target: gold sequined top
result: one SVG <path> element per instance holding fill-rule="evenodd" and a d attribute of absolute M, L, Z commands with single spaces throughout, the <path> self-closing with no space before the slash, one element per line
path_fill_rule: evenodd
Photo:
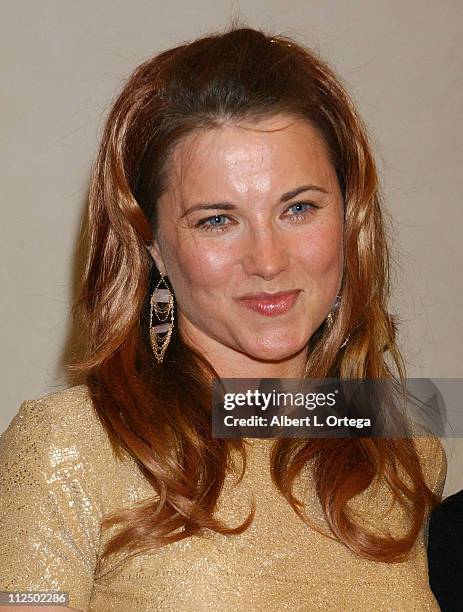
<path fill-rule="evenodd" d="M 256 502 L 256 515 L 251 526 L 240 535 L 223 536 L 206 530 L 206 536 L 189 538 L 124 561 L 112 557 L 95 573 L 97 559 L 112 531 L 100 536 L 100 522 L 105 514 L 131 505 L 154 494 L 131 456 L 118 460 L 96 415 L 86 385 L 79 385 L 33 400 L 26 400 L 0 439 L 0 591 L 27 590 L 42 591 L 59 590 L 69 592 L 69 607 L 94 612 L 188 611 L 247 612 L 287 610 L 362 611 L 439 611 L 439 607 L 428 585 L 426 550 L 426 523 L 408 561 L 400 563 L 369 561 L 353 554 L 348 548 L 305 525 L 274 486 L 267 468 L 272 439 L 249 439 L 248 471 L 240 485 L 228 475 L 216 514 L 231 526 L 239 525 L 249 512 L 252 494 Z M 391 509 L 386 486 L 373 492 L 369 489 L 352 500 L 351 508 L 372 528 L 386 523 L 391 533 L 401 534 L 406 522 L 397 503 Z M 448 466 L 441 442 L 430 438 L 416 438 L 427 481 L 437 493 L 442 491 Z M 315 524 L 327 527 L 307 473 L 296 481 L 295 494 L 307 500 L 306 512 Z"/>

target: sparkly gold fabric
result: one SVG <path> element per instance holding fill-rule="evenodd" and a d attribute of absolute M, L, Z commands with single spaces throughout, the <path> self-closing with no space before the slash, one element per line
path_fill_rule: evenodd
<path fill-rule="evenodd" d="M 305 525 L 274 486 L 267 468 L 272 440 L 249 439 L 249 466 L 242 484 L 234 486 L 235 476 L 230 473 L 216 514 L 230 525 L 238 525 L 248 513 L 253 493 L 258 507 L 253 525 L 240 536 L 222 536 L 214 533 L 188 539 L 122 562 L 120 557 L 109 559 L 95 575 L 96 560 L 110 534 L 100 537 L 100 522 L 104 514 L 154 495 L 132 458 L 115 459 L 105 432 L 96 417 L 86 386 L 80 385 L 20 404 L 20 410 L 0 439 L 0 591 L 61 589 L 70 593 L 69 606 L 90 612 L 198 611 L 243 612 L 288 610 L 361 611 L 439 611 L 439 607 L 428 585 L 425 544 L 427 523 L 408 561 L 394 564 L 369 561 L 356 556 L 340 543 L 327 538 Z M 393 533 L 401 533 L 405 520 L 396 504 L 391 509 L 385 485 L 376 490 L 370 489 L 353 500 L 350 507 L 373 529 L 383 524 Z M 442 491 L 448 466 L 441 442 L 428 438 L 416 438 L 426 477 L 435 491 Z M 313 522 L 327 527 L 306 470 L 294 491 L 308 501 L 307 512 Z"/>

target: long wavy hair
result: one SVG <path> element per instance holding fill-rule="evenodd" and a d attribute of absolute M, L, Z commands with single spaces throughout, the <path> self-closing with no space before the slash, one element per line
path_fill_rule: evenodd
<path fill-rule="evenodd" d="M 99 419 L 106 430 L 115 453 L 121 458 L 123 449 L 132 456 L 157 495 L 142 504 L 104 518 L 102 528 L 122 523 L 122 527 L 108 543 L 100 559 L 119 551 L 133 553 L 177 541 L 208 529 L 221 534 L 241 534 L 253 521 L 255 506 L 242 524 L 233 528 L 213 517 L 234 448 L 240 452 L 246 468 L 246 445 L 242 439 L 218 439 L 211 436 L 211 381 L 219 375 L 201 353 L 185 343 L 176 326 L 162 364 L 154 359 L 149 338 L 149 298 L 160 277 L 147 248 L 156 232 L 156 204 L 169 179 L 172 152 L 182 139 L 195 131 L 243 121 L 249 122 L 282 113 L 305 119 L 320 132 L 327 146 L 345 202 L 344 242 L 345 258 L 340 307 L 332 327 L 323 322 L 308 341 L 306 375 L 310 378 L 376 378 L 404 380 L 405 366 L 396 343 L 397 319 L 387 312 L 391 258 L 377 174 L 365 127 L 340 79 L 314 51 L 286 36 L 235 25 L 162 52 L 139 65 L 124 84 L 107 117 L 91 181 L 87 223 L 88 255 L 79 291 L 72 311 L 86 331 L 87 354 L 66 367 L 88 386 Z M 332 536 L 362 558 L 390 562 L 404 560 L 418 536 L 428 510 L 441 500 L 427 487 L 413 438 L 277 439 L 271 452 L 271 479 L 303 521 L 310 523 L 292 492 L 294 480 L 307 462 L 313 461 L 313 481 Z M 403 538 L 381 537 L 368 531 L 349 516 L 347 503 L 370 485 L 375 477 L 386 477 L 397 500 L 406 508 L 411 527 Z M 398 475 L 402 468 L 410 481 L 407 486 Z M 341 347 L 349 333 L 349 343 Z"/>

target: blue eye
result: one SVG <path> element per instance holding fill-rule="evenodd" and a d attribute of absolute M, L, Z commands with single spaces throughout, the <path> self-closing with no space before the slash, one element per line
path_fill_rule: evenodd
<path fill-rule="evenodd" d="M 226 215 L 221 215 L 221 214 L 219 215 L 215 215 L 215 216 L 210 218 L 209 220 L 216 220 L 221 218 L 224 219 L 226 218 Z"/>
<path fill-rule="evenodd" d="M 223 219 L 228 218 L 227 216 L 222 214 L 218 214 L 198 222 L 197 226 L 201 226 L 205 229 L 215 231 L 213 230 L 218 230 L 220 231 L 223 226 L 224 225 L 208 225 L 209 222 L 218 219 L 222 218 Z"/>
<path fill-rule="evenodd" d="M 314 205 L 314 204 L 306 202 L 299 202 L 294 204 L 289 207 L 290 208 L 305 206 L 311 207 L 311 209 L 316 208 L 318 208 L 319 207 Z M 306 213 L 308 212 L 306 208 L 304 211 L 300 211 L 296 214 L 299 215 L 302 213 L 305 216 Z"/>

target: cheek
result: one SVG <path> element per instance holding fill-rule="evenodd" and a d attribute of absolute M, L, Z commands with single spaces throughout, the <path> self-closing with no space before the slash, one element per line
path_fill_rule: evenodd
<path fill-rule="evenodd" d="M 185 286 L 185 290 L 192 289 L 196 292 L 203 290 L 208 293 L 214 288 L 224 284 L 229 276 L 227 271 L 231 271 L 233 262 L 233 255 L 228 248 L 219 248 L 218 242 L 214 244 L 210 241 L 204 241 L 190 242 L 179 244 L 173 255 L 176 260 L 177 276 L 183 279 Z"/>
<path fill-rule="evenodd" d="M 327 274 L 339 271 L 343 264 L 343 243 L 342 228 L 337 224 L 330 224 L 326 223 L 312 228 L 305 240 L 299 241 L 297 249 L 299 257 L 303 262 L 306 269 L 315 274 Z"/>

